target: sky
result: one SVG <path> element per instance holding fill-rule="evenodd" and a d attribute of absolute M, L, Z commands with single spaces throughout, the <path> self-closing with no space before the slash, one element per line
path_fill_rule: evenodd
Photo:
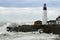
<path fill-rule="evenodd" d="M 48 20 L 55 20 L 60 14 L 60 0 L 0 0 L 0 21 L 16 21 L 20 22 L 18 21 L 23 22 L 27 21 L 26 22 L 28 21 L 29 23 L 31 21 L 32 22 L 36 20 L 42 20 L 43 15 L 42 17 L 43 13 L 43 4 L 46 3 L 47 5 L 47 9 L 48 7 L 47 12 Z"/>

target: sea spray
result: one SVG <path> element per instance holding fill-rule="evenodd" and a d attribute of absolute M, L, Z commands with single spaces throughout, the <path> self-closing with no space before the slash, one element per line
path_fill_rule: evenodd
<path fill-rule="evenodd" d="M 12 23 L 7 23 L 1 27 L 0 28 L 0 34 L 5 35 L 11 34 L 12 33 L 8 32 L 6 28 Z"/>

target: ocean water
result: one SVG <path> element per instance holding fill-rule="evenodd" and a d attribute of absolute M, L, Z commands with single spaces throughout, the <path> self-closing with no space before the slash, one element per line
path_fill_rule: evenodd
<path fill-rule="evenodd" d="M 52 34 L 42 33 L 37 32 L 39 31 L 33 32 L 7 32 L 6 29 L 7 31 L 6 27 L 10 25 L 10 23 L 7 23 L 1 27 L 0 28 L 0 40 L 59 40 L 59 35 L 57 35 L 50 33 Z"/>

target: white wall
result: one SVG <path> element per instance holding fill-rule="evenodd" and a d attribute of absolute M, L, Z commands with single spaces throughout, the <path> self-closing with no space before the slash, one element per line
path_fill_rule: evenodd
<path fill-rule="evenodd" d="M 57 19 L 56 24 L 60 24 L 60 20 L 58 20 Z"/>

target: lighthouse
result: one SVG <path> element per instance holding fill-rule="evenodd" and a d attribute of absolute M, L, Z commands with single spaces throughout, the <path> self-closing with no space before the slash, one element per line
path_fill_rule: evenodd
<path fill-rule="evenodd" d="M 42 21 L 43 25 L 45 25 L 47 24 L 47 10 L 46 3 L 44 3 L 43 10 L 43 23 Z"/>

